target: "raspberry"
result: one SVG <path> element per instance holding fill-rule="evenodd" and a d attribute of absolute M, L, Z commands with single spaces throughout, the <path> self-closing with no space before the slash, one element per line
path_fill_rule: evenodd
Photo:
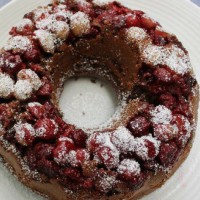
<path fill-rule="evenodd" d="M 144 17 L 142 17 L 140 22 L 142 27 L 144 27 L 146 29 L 155 29 L 157 25 L 157 23 L 152 20 L 152 19 Z"/>
<path fill-rule="evenodd" d="M 31 115 L 36 118 L 39 119 L 43 116 L 45 110 L 44 109 L 43 105 L 40 105 L 42 104 L 35 102 L 31 102 L 33 103 L 29 103 L 27 108 Z"/>
<path fill-rule="evenodd" d="M 43 78 L 42 83 L 43 83 L 41 87 L 38 91 L 37 94 L 40 96 L 48 97 L 51 96 L 52 92 L 53 88 L 52 90 L 52 85 L 50 83 L 46 78 Z"/>
<path fill-rule="evenodd" d="M 70 167 L 72 168 L 67 168 L 64 170 L 64 174 L 68 177 L 73 180 L 79 181 L 81 177 L 81 174 L 79 170 L 75 168 L 74 168 Z"/>
<path fill-rule="evenodd" d="M 185 146 L 187 143 L 191 135 L 192 129 L 192 128 L 189 121 L 188 120 L 185 116 L 179 114 L 175 114 L 177 115 L 174 115 L 172 120 L 172 124 L 176 125 L 178 128 L 178 136 L 176 137 L 176 141 L 177 145 L 181 148 L 185 147 Z"/>
<path fill-rule="evenodd" d="M 127 152 L 134 151 L 134 138 L 129 131 L 129 130 L 124 127 L 119 127 L 118 129 L 114 131 L 111 135 L 111 140 L 112 142 L 120 152 L 127 153 Z"/>
<path fill-rule="evenodd" d="M 136 139 L 136 145 L 135 152 L 137 156 L 141 159 L 145 161 L 148 160 L 153 160 L 158 154 L 159 153 L 160 141 L 157 140 L 150 135 L 149 136 L 145 136 Z"/>
<path fill-rule="evenodd" d="M 118 167 L 117 171 L 121 180 L 126 181 L 130 181 L 139 176 L 141 172 L 140 165 L 137 161 L 128 159 L 126 159 L 122 161 Z"/>
<path fill-rule="evenodd" d="M 60 137 L 62 138 L 59 138 L 58 142 L 53 152 L 54 158 L 55 161 L 60 165 L 65 165 L 67 162 L 67 158 L 68 154 L 71 150 L 75 150 L 75 146 L 73 141 L 69 138 L 65 137 Z"/>
<path fill-rule="evenodd" d="M 176 125 L 168 124 L 155 124 L 154 127 L 154 136 L 158 139 L 162 141 L 168 141 L 174 138 L 178 135 L 178 127 Z"/>
<path fill-rule="evenodd" d="M 162 143 L 160 147 L 160 151 L 158 156 L 160 160 L 161 164 L 167 167 L 175 162 L 176 156 L 178 151 L 177 144 L 176 146 L 175 142 L 171 142 L 167 143 Z"/>
<path fill-rule="evenodd" d="M 36 133 L 38 137 L 45 140 L 49 140 L 55 138 L 58 133 L 58 126 L 55 122 L 54 120 L 47 118 L 43 118 L 45 119 L 41 119 L 36 122 L 35 127 Z"/>
<path fill-rule="evenodd" d="M 117 167 L 119 163 L 119 151 L 118 153 L 117 149 L 113 148 L 112 149 L 108 147 L 101 147 L 97 152 L 97 156 L 100 161 L 108 168 L 111 169 Z"/>
<path fill-rule="evenodd" d="M 158 81 L 160 81 L 164 83 L 168 83 L 172 81 L 172 75 L 167 69 L 159 67 L 160 68 L 156 68 L 153 73 L 155 77 L 156 77 Z"/>
<path fill-rule="evenodd" d="M 24 53 L 23 57 L 26 61 L 31 62 L 37 63 L 40 62 L 41 56 L 41 54 L 39 50 L 34 48 L 33 48 L 29 50 Z"/>
<path fill-rule="evenodd" d="M 75 151 L 74 150 L 70 151 L 67 157 L 68 158 L 68 162 L 72 165 L 71 166 L 75 167 L 79 167 L 85 162 L 89 160 L 90 156 L 90 155 L 86 150 L 82 149 L 79 149 Z"/>
<path fill-rule="evenodd" d="M 176 107 L 177 104 L 176 99 L 172 94 L 166 93 L 167 94 L 162 94 L 159 98 L 159 102 L 163 105 L 172 110 L 172 109 Z"/>
<path fill-rule="evenodd" d="M 150 123 L 145 117 L 141 116 L 137 116 L 131 120 L 128 124 L 128 127 L 130 131 L 131 131 L 134 136 L 138 137 L 146 135 L 149 133 Z"/>
<path fill-rule="evenodd" d="M 86 147 L 86 141 L 88 137 L 84 131 L 80 130 L 75 130 L 70 134 L 72 134 L 72 138 L 75 143 L 77 146 L 82 148 Z"/>
<path fill-rule="evenodd" d="M 86 181 L 85 179 L 81 185 L 83 188 L 87 189 L 91 189 L 94 185 L 94 181 L 91 179 L 86 179 Z"/>
<path fill-rule="evenodd" d="M 33 150 L 37 159 L 43 159 L 41 158 L 48 159 L 52 159 L 53 157 L 53 149 L 54 149 L 53 145 L 49 144 L 41 143 L 37 143 L 39 144 L 36 144 Z"/>
<path fill-rule="evenodd" d="M 35 130 L 32 126 L 31 124 L 25 123 L 23 124 L 19 123 L 14 126 L 15 132 L 16 130 L 15 137 L 18 142 L 19 143 L 24 146 L 28 146 L 32 144 L 35 139 L 36 135 Z"/>

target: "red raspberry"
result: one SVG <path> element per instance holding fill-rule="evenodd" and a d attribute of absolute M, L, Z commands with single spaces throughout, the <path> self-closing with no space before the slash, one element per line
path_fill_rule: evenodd
<path fill-rule="evenodd" d="M 86 150 L 82 149 L 79 149 L 75 151 L 74 150 L 70 151 L 67 157 L 68 158 L 68 162 L 72 165 L 71 166 L 75 167 L 79 167 L 85 162 L 89 160 L 90 156 L 90 155 Z"/>
<path fill-rule="evenodd" d="M 73 167 L 69 168 L 66 168 L 64 171 L 64 175 L 65 175 L 71 179 L 73 180 L 80 181 L 81 178 L 81 174 L 79 170 L 75 168 L 71 168 Z"/>
<path fill-rule="evenodd" d="M 112 169 L 118 166 L 119 162 L 119 153 L 117 149 L 113 146 L 113 148 L 107 147 L 102 147 L 98 150 L 96 156 L 97 154 L 97 157 L 107 168 Z"/>
<path fill-rule="evenodd" d="M 167 69 L 159 67 L 160 68 L 156 68 L 153 73 L 154 75 L 157 79 L 158 80 L 165 83 L 168 83 L 172 81 L 172 75 Z"/>
<path fill-rule="evenodd" d="M 81 185 L 84 189 L 91 189 L 94 185 L 94 181 L 91 179 L 86 179 L 86 181 L 85 179 Z"/>
<path fill-rule="evenodd" d="M 53 88 L 52 90 L 52 86 L 49 81 L 45 78 L 43 78 L 42 83 L 43 83 L 41 87 L 40 88 L 37 93 L 38 95 L 47 97 L 51 96 Z"/>
<path fill-rule="evenodd" d="M 41 119 L 36 122 L 35 127 L 36 133 L 38 137 L 45 140 L 49 140 L 55 138 L 55 137 L 58 133 L 58 126 L 55 122 L 54 120 L 47 118 L 43 118 L 45 119 Z"/>
<path fill-rule="evenodd" d="M 155 124 L 154 127 L 154 136 L 158 139 L 162 141 L 168 141 L 174 138 L 178 135 L 178 127 L 176 125 L 168 124 Z"/>
<path fill-rule="evenodd" d="M 158 154 L 159 153 L 160 141 L 157 140 L 150 135 L 149 136 L 145 136 L 136 139 L 135 152 L 137 156 L 141 159 L 145 161 L 148 160 L 153 160 Z"/>
<path fill-rule="evenodd" d="M 161 164 L 167 167 L 175 162 L 176 156 L 178 152 L 178 149 L 176 144 L 174 143 L 176 142 L 170 142 L 168 143 L 162 143 L 160 147 L 160 151 L 158 156 L 160 160 Z"/>
<path fill-rule="evenodd" d="M 34 48 L 31 49 L 25 52 L 23 56 L 26 61 L 31 62 L 37 63 L 40 62 L 41 56 L 41 54 L 39 50 Z"/>
<path fill-rule="evenodd" d="M 135 178 L 140 176 L 141 170 L 140 165 L 137 161 L 128 159 L 126 159 L 122 161 L 118 167 L 117 171 L 119 175 L 119 178 L 124 181 L 131 181 L 135 179 Z"/>
<path fill-rule="evenodd" d="M 15 132 L 15 137 L 18 142 L 19 143 L 24 146 L 28 146 L 32 144 L 35 139 L 36 135 L 35 130 L 32 126 L 31 124 L 25 123 L 23 124 L 16 124 L 14 128 L 15 128 L 16 134 Z"/>
<path fill-rule="evenodd" d="M 129 27 L 136 26 L 140 26 L 140 17 L 138 16 L 132 15 L 128 15 L 126 18 L 126 26 Z"/>
<path fill-rule="evenodd" d="M 54 149 L 53 145 L 49 144 L 41 143 L 37 143 L 39 144 L 36 144 L 33 150 L 35 154 L 35 156 L 39 159 L 43 159 L 41 158 L 48 159 L 52 159 L 53 157 L 53 149 Z"/>
<path fill-rule="evenodd" d="M 159 102 L 163 105 L 170 109 L 171 111 L 175 106 L 176 108 L 177 101 L 176 103 L 176 99 L 172 94 L 166 93 L 167 94 L 162 94 L 159 98 Z"/>
<path fill-rule="evenodd" d="M 149 133 L 150 123 L 145 117 L 141 116 L 137 116 L 131 120 L 128 124 L 128 127 L 130 131 L 131 131 L 133 135 L 137 137 L 141 136 L 146 135 Z"/>
<path fill-rule="evenodd" d="M 43 115 L 45 110 L 44 109 L 43 105 L 40 105 L 42 104 L 35 102 L 31 102 L 33 103 L 29 103 L 27 108 L 31 115 L 38 119 L 40 119 Z"/>
<path fill-rule="evenodd" d="M 86 141 L 88 137 L 86 133 L 84 131 L 80 130 L 74 130 L 72 133 L 72 138 L 75 143 L 77 146 L 82 148 L 86 147 Z"/>
<path fill-rule="evenodd" d="M 152 19 L 144 17 L 142 17 L 141 20 L 141 26 L 145 28 L 146 29 L 155 29 L 157 25 L 157 23 L 152 20 Z"/>
<path fill-rule="evenodd" d="M 62 137 L 60 138 L 59 138 L 58 142 L 56 146 L 56 147 L 53 152 L 54 156 L 54 160 L 60 165 L 64 165 L 67 164 L 67 157 L 70 151 L 75 150 L 75 146 L 73 141 L 72 140 L 72 139 L 66 137 Z"/>
<path fill-rule="evenodd" d="M 174 115 L 172 120 L 172 124 L 176 125 L 178 128 L 178 135 L 176 139 L 176 141 L 177 145 L 181 148 L 185 147 L 185 146 L 187 143 L 191 135 L 192 129 L 191 125 L 187 118 L 184 116 L 179 114 L 175 114 L 177 115 Z"/>

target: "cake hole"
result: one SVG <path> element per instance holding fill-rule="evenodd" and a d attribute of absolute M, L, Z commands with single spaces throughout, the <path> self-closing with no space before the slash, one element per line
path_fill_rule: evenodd
<path fill-rule="evenodd" d="M 76 79 L 77 78 L 72 78 L 66 81 L 65 83 L 63 92 L 62 92 L 59 104 L 60 108 L 63 113 L 65 121 L 68 123 L 76 125 L 78 128 L 82 128 L 91 129 L 96 128 L 110 119 L 115 112 L 117 107 L 118 103 L 117 93 L 110 83 L 106 81 L 94 78 L 88 77 L 83 77 Z"/>

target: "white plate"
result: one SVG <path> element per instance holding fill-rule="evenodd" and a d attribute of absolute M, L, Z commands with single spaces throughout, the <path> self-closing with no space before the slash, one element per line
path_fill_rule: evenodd
<path fill-rule="evenodd" d="M 190 53 L 191 60 L 198 80 L 199 82 L 200 78 L 200 33 L 200 9 L 196 6 L 186 0 L 161 0 L 121 0 L 122 3 L 134 9 L 140 9 L 145 11 L 160 22 L 166 29 L 176 34 Z M 199 146 L 200 137 L 198 133 L 200 130 L 199 124 L 193 147 L 189 156 L 182 166 L 177 171 L 175 174 L 164 186 L 153 193 L 143 198 L 145 200 L 186 200 L 190 199 L 195 200 L 200 200 L 200 172 L 199 168 L 200 164 L 200 144 Z M 45 4 L 51 0 L 42 0 L 38 1 L 32 0 L 14 0 L 5 7 L 0 10 L 0 25 L 1 29 L 0 38 L 0 47 L 8 39 L 8 31 L 10 27 L 20 20 L 24 14 L 39 5 Z M 1 163 L 0 168 L 0 200 L 14 200 L 12 199 L 20 200 L 41 200 L 40 196 L 33 194 L 30 190 L 23 186 L 14 178 L 8 172 Z"/>

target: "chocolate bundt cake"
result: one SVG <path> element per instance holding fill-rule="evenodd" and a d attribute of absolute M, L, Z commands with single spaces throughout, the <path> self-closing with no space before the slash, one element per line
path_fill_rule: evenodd
<path fill-rule="evenodd" d="M 165 31 L 160 24 L 141 11 L 128 9 L 117 2 L 101 0 L 56 0 L 44 7 L 40 7 L 25 15 L 23 19 L 10 30 L 10 38 L 0 51 L 0 154 L 22 183 L 50 199 L 56 200 L 87 199 L 112 200 L 116 199 L 120 200 L 137 199 L 153 191 L 164 183 L 176 170 L 187 156 L 190 150 L 194 136 L 197 118 L 198 102 L 198 85 L 193 73 L 188 53 L 176 36 Z M 104 78 L 112 83 L 118 94 L 120 108 L 109 121 L 95 129 L 81 129 L 63 119 L 62 113 L 59 108 L 59 101 L 63 88 L 64 82 L 71 77 L 79 76 L 88 76 Z"/>

